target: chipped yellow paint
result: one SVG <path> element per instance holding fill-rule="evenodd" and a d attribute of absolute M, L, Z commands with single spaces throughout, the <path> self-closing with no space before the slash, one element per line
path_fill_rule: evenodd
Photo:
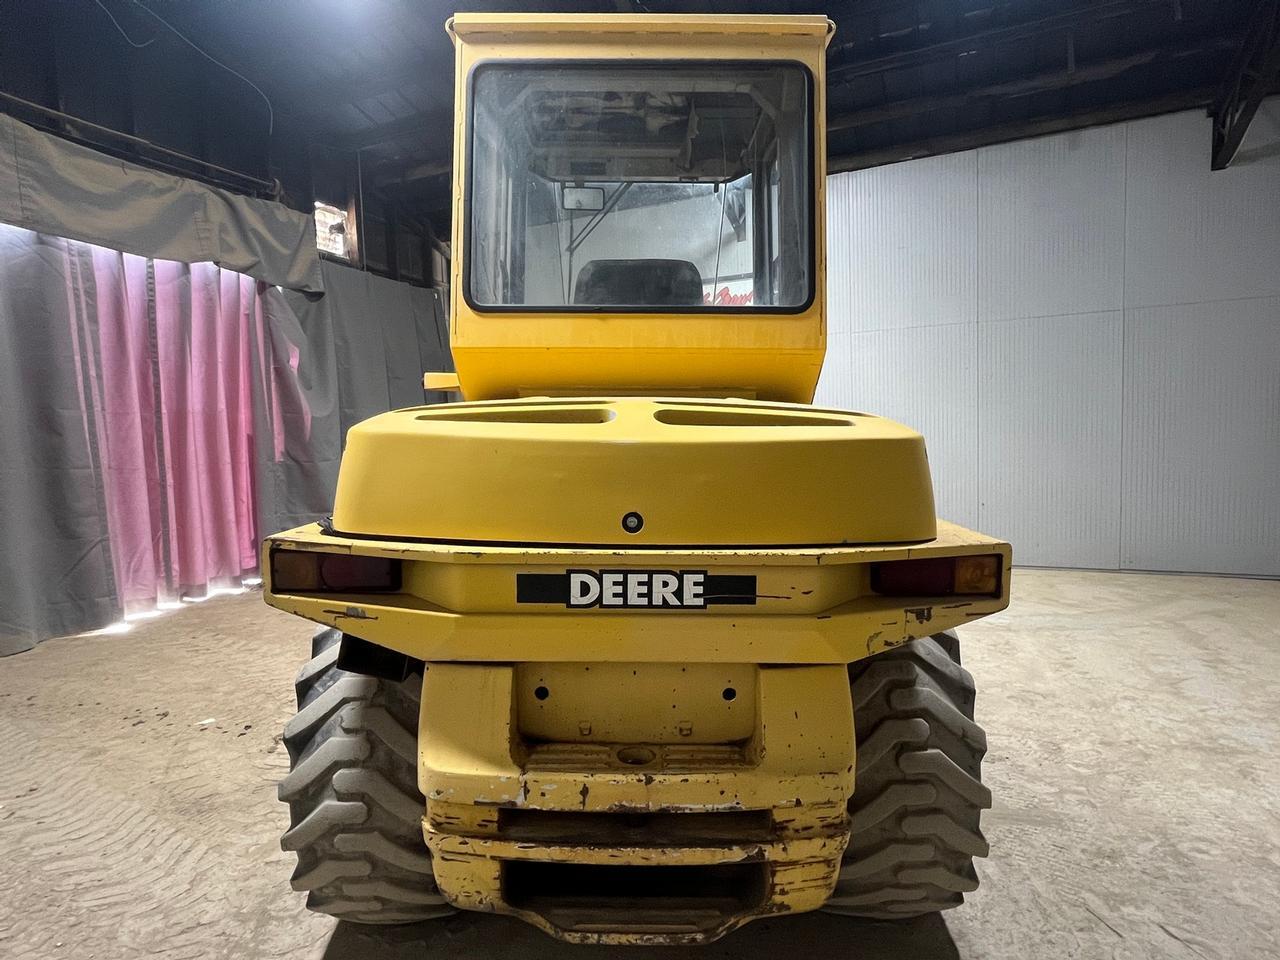
<path fill-rule="evenodd" d="M 563 940 L 588 943 L 706 943 L 757 917 L 817 909 L 834 889 L 851 826 L 846 807 L 854 787 L 855 741 L 847 664 L 1007 607 L 1010 545 L 936 519 L 922 437 L 881 417 L 809 407 L 825 350 L 825 46 L 832 27 L 824 17 L 465 14 L 449 22 L 457 50 L 451 346 L 458 374 L 426 374 L 427 389 L 460 390 L 473 403 L 391 412 L 351 429 L 331 524 L 302 526 L 266 539 L 262 554 L 267 603 L 425 662 L 418 744 L 424 832 L 440 893 L 461 908 L 516 915 Z M 486 59 L 799 61 L 812 73 L 815 299 L 801 314 L 484 313 L 460 297 L 466 248 L 467 78 Z M 755 584 L 753 597 L 686 609 L 576 608 L 553 599 L 516 600 L 518 575 L 566 577 L 571 570 L 628 574 L 694 571 Z M 870 589 L 873 563 L 968 555 L 998 555 L 1001 589 L 988 596 L 889 598 Z M 397 560 L 401 580 L 394 593 L 286 593 L 273 581 L 271 555 L 277 549 Z M 618 884 L 643 886 L 646 896 L 582 897 L 596 880 Z M 638 528 L 619 523 L 630 511 L 645 518 Z"/>
<path fill-rule="evenodd" d="M 753 735 L 757 722 L 756 667 L 750 664 L 690 663 L 677 665 L 597 660 L 577 663 L 535 662 L 517 664 L 515 684 L 521 737 L 527 740 L 567 743 L 707 744 L 746 741 Z"/>
<path fill-rule="evenodd" d="M 938 537 L 920 543 L 795 549 L 669 550 L 483 546 L 370 540 L 327 533 L 314 523 L 267 539 L 263 559 L 265 597 L 271 605 L 317 622 L 348 629 L 365 639 L 423 660 L 571 662 L 606 660 L 618 662 L 847 663 L 1004 609 L 1008 603 L 1008 576 L 1003 577 L 999 596 L 950 597 L 923 607 L 919 600 L 882 597 L 870 591 L 868 570 L 871 562 L 983 553 L 1000 555 L 1006 572 L 1011 558 L 1009 544 L 938 520 Z M 518 573 L 630 567 L 649 569 L 705 568 L 718 573 L 757 576 L 757 600 L 750 606 L 722 605 L 693 610 L 566 609 L 563 604 L 516 604 L 515 579 Z M 278 593 L 270 579 L 270 551 L 275 548 L 393 557 L 403 564 L 403 590 L 395 594 L 322 596 Z M 563 504 L 566 513 L 579 509 L 572 503 Z"/>
<path fill-rule="evenodd" d="M 757 916 L 817 909 L 832 892 L 849 829 L 846 804 L 853 785 L 854 745 L 849 687 L 844 666 L 772 667 L 737 665 L 735 674 L 753 673 L 749 688 L 753 720 L 749 736 L 720 743 L 659 743 L 644 727 L 664 712 L 681 665 L 637 671 L 634 694 L 620 706 L 604 698 L 592 704 L 570 699 L 566 716 L 592 723 L 595 714 L 629 714 L 632 727 L 648 744 L 648 763 L 627 763 L 628 743 L 531 740 L 524 715 L 534 707 L 517 692 L 522 669 L 508 665 L 432 663 L 425 672 L 418 784 L 428 800 L 423 832 L 433 853 L 437 884 L 457 907 L 518 915 L 560 938 L 576 942 L 707 942 Z M 619 912 L 603 930 L 598 915 L 590 924 L 568 923 L 560 912 L 530 909 L 504 896 L 503 864 L 521 861 L 636 867 L 757 863 L 763 879 L 762 896 L 748 907 L 701 918 L 695 929 L 654 932 L 652 920 Z M 501 824 L 508 809 L 621 817 L 615 832 L 605 823 L 603 836 L 579 835 L 592 820 L 571 821 L 576 829 L 558 837 L 542 832 L 536 843 Z M 757 836 L 698 836 L 700 814 L 755 810 L 765 813 Z M 627 833 L 627 817 L 654 813 L 689 815 L 645 831 L 642 843 Z M 716 726 L 718 705 L 708 700 L 681 706 L 693 729 Z M 558 703 L 558 687 L 551 687 L 546 704 Z"/>

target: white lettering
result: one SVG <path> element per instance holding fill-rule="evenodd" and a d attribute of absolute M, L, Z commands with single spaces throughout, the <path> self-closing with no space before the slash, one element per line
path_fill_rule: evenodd
<path fill-rule="evenodd" d="M 602 588 L 602 606 L 620 606 L 624 604 L 623 595 L 624 575 L 617 572 L 609 572 L 601 574 Z"/>
<path fill-rule="evenodd" d="M 649 575 L 641 573 L 627 573 L 627 605 L 632 606 L 641 606 L 648 605 Z"/>
<path fill-rule="evenodd" d="M 588 573 L 575 572 L 570 574 L 570 606 L 588 606 L 593 605 L 600 599 L 600 585 L 594 576 Z"/>
<path fill-rule="evenodd" d="M 673 608 L 702 609 L 710 603 L 719 602 L 719 597 L 707 598 L 707 571 L 617 570 L 611 571 L 567 570 L 563 588 L 567 607 L 584 608 L 599 606 L 610 608 Z M 546 602 L 530 596 L 520 602 Z M 528 593 L 521 581 L 520 592 Z"/>
<path fill-rule="evenodd" d="M 655 573 L 653 577 L 653 595 L 652 605 L 660 607 L 665 606 L 679 606 L 680 602 L 676 595 L 679 584 L 677 576 L 667 573 Z"/>
<path fill-rule="evenodd" d="M 705 573 L 691 573 L 685 572 L 683 576 L 683 606 L 704 606 L 703 594 Z"/>

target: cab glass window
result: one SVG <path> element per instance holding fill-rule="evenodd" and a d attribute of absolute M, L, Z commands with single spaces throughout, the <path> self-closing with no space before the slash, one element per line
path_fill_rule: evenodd
<path fill-rule="evenodd" d="M 707 309 L 799 311 L 812 302 L 812 184 L 810 83 L 807 71 L 797 64 L 668 61 L 625 65 L 497 63 L 479 65 L 472 75 L 465 275 L 467 299 L 479 309 L 633 310 L 682 313 Z"/>

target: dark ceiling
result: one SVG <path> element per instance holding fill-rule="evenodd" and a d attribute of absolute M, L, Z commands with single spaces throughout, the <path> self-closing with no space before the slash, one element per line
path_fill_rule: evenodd
<path fill-rule="evenodd" d="M 445 2 L 441 0 L 199 0 L 40 0 L 0 0 L 0 7 L 24 7 L 29 29 L 42 30 L 54 47 L 72 34 L 113 62 L 136 107 L 181 59 L 187 110 L 235 116 L 236 147 L 220 143 L 213 124 L 173 144 L 172 121 L 152 123 L 146 138 L 267 180 L 283 180 L 289 199 L 303 207 L 311 196 L 296 184 L 303 168 L 349 167 L 357 160 L 360 186 L 445 233 L 448 223 L 454 57 L 443 23 L 455 10 L 691 13 L 824 13 L 838 24 L 829 52 L 829 165 L 836 172 L 1116 120 L 1211 104 L 1232 75 L 1240 75 L 1241 50 L 1274 0 L 843 0 L 827 3 L 780 0 L 617 0 L 613 2 Z M 102 93 L 78 111 L 56 83 L 14 90 L 10 69 L 0 60 L 0 88 L 49 105 L 138 135 L 139 123 L 103 120 Z M 249 85 L 205 59 L 146 12 L 154 9 L 206 52 L 255 83 L 271 104 L 273 135 L 267 136 L 268 105 Z"/>
<path fill-rule="evenodd" d="M 911 0 L 843 0 L 839 2 L 734 2 L 730 0 L 654 0 L 593 3 L 416 3 L 399 0 L 284 2 L 251 5 L 236 3 L 184 4 L 171 12 L 215 54 L 257 81 L 281 110 L 303 119 L 319 143 L 361 150 L 366 184 L 397 194 L 437 217 L 448 205 L 453 86 L 452 49 L 442 27 L 447 15 L 458 10 L 572 10 L 576 12 L 824 13 L 838 24 L 829 53 L 829 161 L 832 170 L 847 170 L 1098 122 L 1210 103 L 1242 41 L 1255 0 Z"/>

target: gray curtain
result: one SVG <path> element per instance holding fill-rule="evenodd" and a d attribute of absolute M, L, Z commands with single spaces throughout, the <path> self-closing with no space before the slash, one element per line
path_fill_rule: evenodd
<path fill-rule="evenodd" d="M 276 203 L 246 197 L 129 163 L 62 139 L 0 114 L 0 221 L 52 236 L 76 239 L 137 255 L 191 263 L 207 261 L 265 282 L 315 294 L 324 291 L 312 217 Z"/>
<path fill-rule="evenodd" d="M 276 382 L 295 382 L 297 390 L 263 398 L 264 405 L 285 422 L 286 448 L 280 458 L 260 448 L 259 514 L 263 535 L 323 518 L 331 511 L 339 461 L 347 430 L 360 421 L 389 409 L 446 401 L 446 394 L 422 390 L 423 372 L 453 370 L 447 343 L 447 321 L 443 291 L 413 287 L 324 260 L 321 270 L 326 296 L 316 301 L 294 291 L 267 290 L 265 303 L 273 362 L 283 364 L 295 353 L 300 358 L 296 375 L 275 377 Z"/>
<path fill-rule="evenodd" d="M 84 422 L 80 398 L 86 388 L 80 365 L 72 361 L 86 340 L 87 304 L 68 295 L 64 242 L 8 228 L 0 228 L 0 540 L 5 554 L 0 566 L 0 656 L 28 648 L 40 639 L 96 628 L 119 620 L 122 610 L 113 579 L 93 424 Z"/>
<path fill-rule="evenodd" d="M 85 245 L 0 225 L 0 497 L 0 540 L 6 553 L 0 568 L 0 656 L 28 649 L 43 639 L 100 628 L 120 619 L 123 607 L 115 579 L 95 412 L 95 352 L 113 349 L 111 331 L 101 326 L 110 312 L 96 309 L 97 287 Z M 299 292 L 258 284 L 262 338 L 253 337 L 253 398 L 256 522 L 259 537 L 329 514 L 345 432 L 353 423 L 389 408 L 446 399 L 423 393 L 422 372 L 449 369 L 444 303 L 438 291 L 414 288 L 325 261 L 319 273 L 328 295 L 316 301 Z"/>

